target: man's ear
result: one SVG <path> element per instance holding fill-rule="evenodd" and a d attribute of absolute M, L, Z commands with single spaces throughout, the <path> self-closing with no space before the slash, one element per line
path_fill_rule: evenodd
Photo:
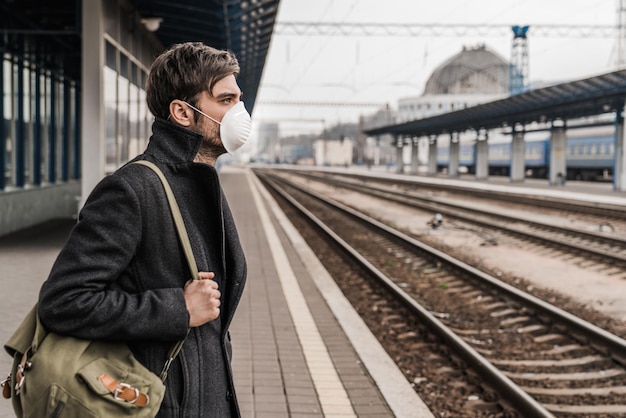
<path fill-rule="evenodd" d="M 175 123 L 182 126 L 188 127 L 193 124 L 194 119 L 192 118 L 194 117 L 192 109 L 181 100 L 176 99 L 171 102 L 169 107 L 170 115 L 169 119 Z"/>

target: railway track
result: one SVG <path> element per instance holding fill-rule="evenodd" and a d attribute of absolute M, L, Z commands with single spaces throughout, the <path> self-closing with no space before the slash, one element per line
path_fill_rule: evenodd
<path fill-rule="evenodd" d="M 439 213 L 448 218 L 503 233 L 533 244 L 556 249 L 575 256 L 578 263 L 596 268 L 602 263 L 607 270 L 612 269 L 616 272 L 622 272 L 626 267 L 626 240 L 619 236 L 567 227 L 533 220 L 529 217 L 512 216 L 504 214 L 501 210 L 490 210 L 480 209 L 467 204 L 461 204 L 434 197 L 425 196 L 423 192 L 418 193 L 404 189 L 399 190 L 378 185 L 371 185 L 361 182 L 347 181 L 335 176 L 324 176 L 298 173 L 298 175 L 313 180 L 387 200 L 431 213 Z M 618 219 L 612 223 L 619 223 Z M 576 209 L 580 212 L 581 208 Z"/>
<path fill-rule="evenodd" d="M 373 177 L 356 173 L 340 173 L 313 172 L 305 170 L 287 170 L 304 176 L 351 179 L 362 184 L 369 183 L 377 183 L 386 188 L 399 187 L 409 191 L 418 188 L 424 193 L 432 192 L 436 193 L 443 192 L 469 197 L 473 199 L 480 198 L 506 202 L 513 201 L 517 204 L 522 204 L 534 207 L 544 207 L 548 209 L 555 209 L 589 215 L 593 215 L 626 221 L 626 212 L 622 206 L 600 203 L 583 203 L 573 200 L 543 196 L 516 194 L 509 194 L 494 190 L 471 188 L 448 184 L 432 184 L 416 182 L 410 178 L 397 178 Z"/>
<path fill-rule="evenodd" d="M 432 390 L 421 394 L 433 411 L 455 416 L 550 417 L 609 417 L 626 416 L 626 341 L 505 283 L 360 213 L 277 177 L 259 173 L 259 177 L 270 189 L 318 254 L 348 296 L 406 375 L 416 386 L 416 390 Z M 440 379 L 433 386 L 422 383 L 436 378 Z M 346 258 L 337 259 L 338 249 Z"/>

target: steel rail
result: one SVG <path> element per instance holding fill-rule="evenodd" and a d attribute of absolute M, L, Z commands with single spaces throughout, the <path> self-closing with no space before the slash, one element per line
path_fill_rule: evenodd
<path fill-rule="evenodd" d="M 620 219 L 626 219 L 626 208 L 616 204 L 585 202 L 585 204 L 569 199 L 546 196 L 533 196 L 521 193 L 496 191 L 497 190 L 487 190 L 472 187 L 472 183 L 468 181 L 468 187 L 464 187 L 457 185 L 430 183 L 422 182 L 418 179 L 414 178 L 385 178 L 373 175 L 353 173 L 338 173 L 330 171 L 326 172 L 320 170 L 320 174 L 327 174 L 355 178 L 363 181 L 372 180 L 397 185 L 399 184 L 409 186 L 451 191 L 463 194 L 503 200 L 502 196 L 505 195 L 507 200 L 515 200 L 516 203 L 524 203 L 538 206 L 575 211 L 588 214 L 599 214 L 609 216 L 613 216 Z M 285 171 L 290 171 L 313 177 L 310 172 L 294 169 L 285 169 Z"/>
<path fill-rule="evenodd" d="M 397 201 L 404 204 L 403 198 L 408 197 L 407 202 L 421 201 L 428 202 L 438 205 L 442 205 L 458 209 L 463 211 L 472 212 L 481 215 L 487 214 L 490 216 L 499 218 L 507 222 L 520 221 L 533 226 L 550 229 L 557 232 L 562 233 L 574 234 L 587 239 L 595 239 L 603 241 L 609 245 L 622 245 L 626 246 L 626 239 L 611 237 L 595 232 L 573 229 L 522 218 L 514 217 L 502 214 L 497 212 L 478 209 L 455 203 L 445 202 L 435 198 L 416 196 L 410 193 L 405 193 L 392 190 L 384 190 L 378 187 L 367 185 L 357 185 L 334 179 L 332 181 L 340 182 L 343 187 L 347 187 L 358 191 L 364 188 L 373 191 L 392 195 L 400 199 Z"/>
<path fill-rule="evenodd" d="M 494 224 L 470 217 L 456 210 L 494 217 L 506 222 L 523 222 L 530 225 L 547 229 L 558 233 L 574 235 L 587 239 L 600 240 L 607 245 L 619 245 L 626 246 L 626 240 L 605 236 L 595 233 L 565 228 L 540 222 L 508 216 L 493 212 L 476 209 L 457 204 L 438 201 L 431 198 L 414 196 L 395 191 L 381 189 L 373 186 L 363 185 L 358 185 L 335 179 L 330 180 L 323 178 L 315 177 L 317 181 L 339 184 L 343 187 L 362 193 L 369 189 L 371 194 L 409 206 L 435 212 L 464 221 L 490 228 L 494 228 Z M 626 265 L 626 257 L 614 254 L 608 254 L 601 249 L 595 249 L 553 238 L 546 237 L 530 232 L 525 232 L 503 225 L 498 225 L 497 228 L 526 238 L 535 239 L 548 242 L 552 244 L 566 247 L 572 250 L 591 254 L 596 257 L 614 264 Z M 435 205 L 441 205 L 453 208 L 452 211 Z"/>
<path fill-rule="evenodd" d="M 505 399 L 526 416 L 554 418 L 552 414 L 526 392 L 512 381 L 492 364 L 423 307 L 382 272 L 374 266 L 320 220 L 270 179 L 264 178 L 265 183 L 269 185 L 286 200 L 304 215 L 322 231 L 334 241 L 348 254 L 364 268 L 366 269 L 412 312 L 418 317 L 437 335 L 443 340 L 472 368 L 478 372 L 480 376 L 500 391 Z"/>
<path fill-rule="evenodd" d="M 468 264 L 423 243 L 408 235 L 345 205 L 302 187 L 288 180 L 280 178 L 279 180 L 316 199 L 338 209 L 356 219 L 361 220 L 379 229 L 400 242 L 411 245 L 440 259 L 444 262 L 470 274 L 480 282 L 488 285 L 500 292 L 544 315 L 548 316 L 556 322 L 571 328 L 579 335 L 583 336 L 587 342 L 594 341 L 606 348 L 606 354 L 611 356 L 616 361 L 626 367 L 626 340 L 623 339 L 536 297 L 520 290 Z"/>

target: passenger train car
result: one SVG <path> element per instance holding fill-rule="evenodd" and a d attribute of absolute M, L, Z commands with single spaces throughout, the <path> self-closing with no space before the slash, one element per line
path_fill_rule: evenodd
<path fill-rule="evenodd" d="M 568 138 L 566 159 L 567 173 L 566 178 L 570 180 L 581 180 L 594 181 L 611 180 L 613 174 L 614 160 L 615 139 L 613 135 L 596 135 L 598 136 L 576 137 Z M 525 162 L 526 176 L 534 178 L 547 178 L 550 160 L 550 144 L 548 139 L 525 142 Z M 489 175 L 500 176 L 510 176 L 511 154 L 511 142 L 504 143 L 489 143 L 488 152 Z M 475 173 L 475 148 L 473 143 L 461 143 L 459 151 L 459 167 L 471 174 Z M 449 157 L 449 145 L 439 145 L 437 152 L 437 161 L 438 171 L 447 170 Z"/>

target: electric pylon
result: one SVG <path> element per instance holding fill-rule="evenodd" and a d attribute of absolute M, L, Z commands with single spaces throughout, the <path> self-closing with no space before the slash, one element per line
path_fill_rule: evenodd
<path fill-rule="evenodd" d="M 528 44 L 527 33 L 530 26 L 513 26 L 512 28 L 514 36 L 512 44 L 511 59 L 509 66 L 509 89 L 510 95 L 515 95 L 527 91 L 528 89 L 529 62 L 528 57 Z"/>

